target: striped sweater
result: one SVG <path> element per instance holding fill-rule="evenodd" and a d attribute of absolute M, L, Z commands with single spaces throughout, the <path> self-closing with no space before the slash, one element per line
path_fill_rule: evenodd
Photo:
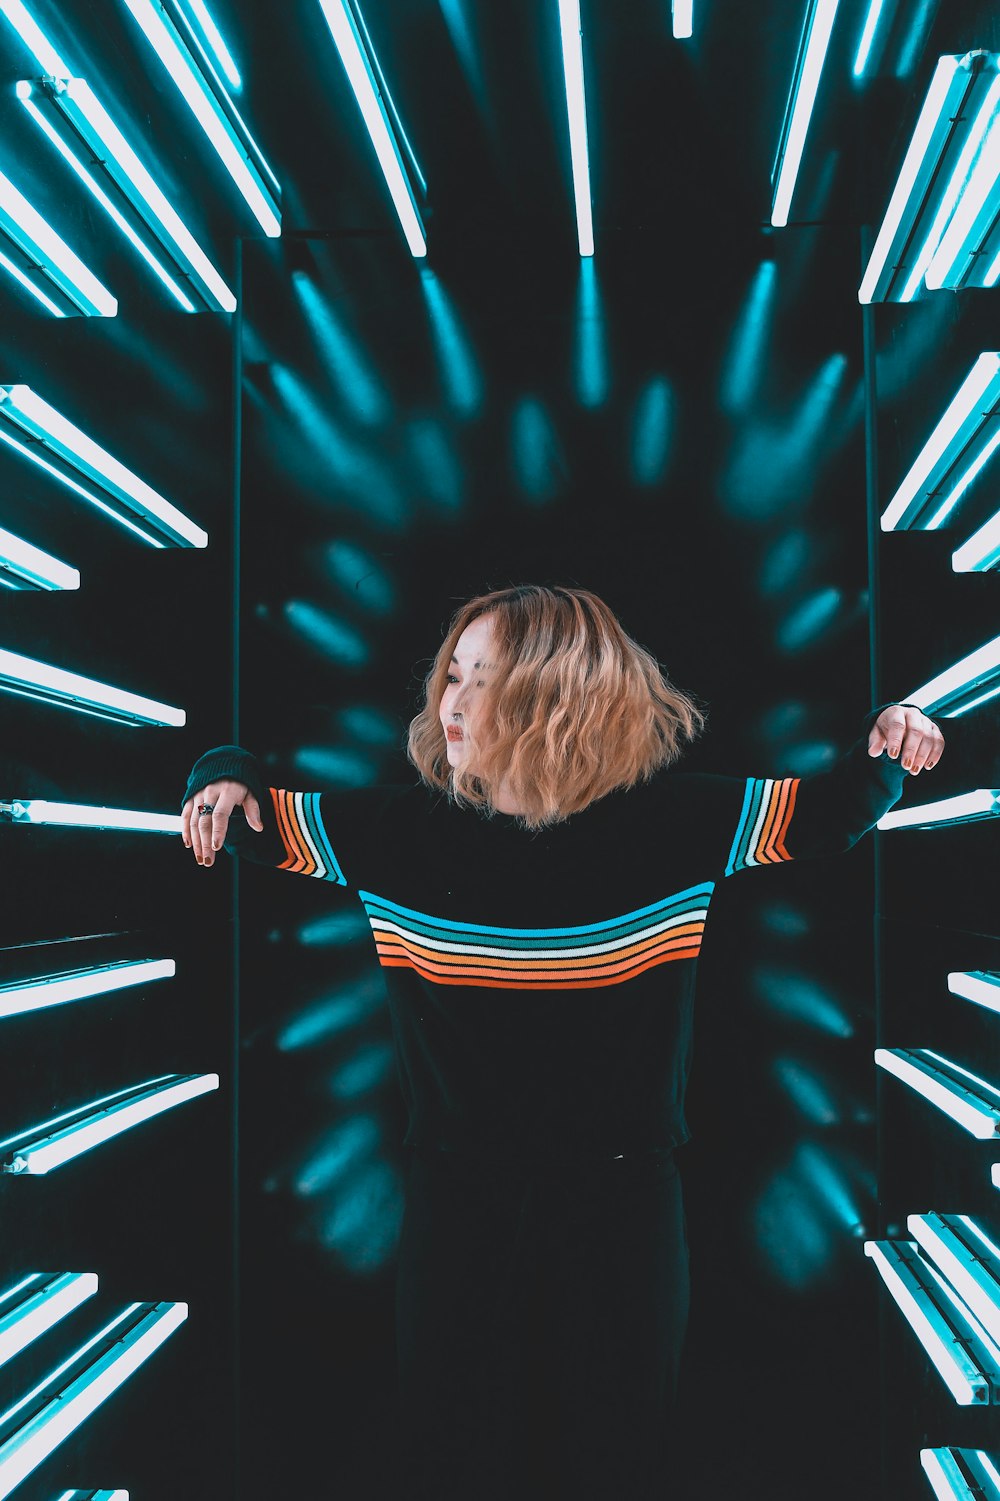
<path fill-rule="evenodd" d="M 907 772 L 886 754 L 868 755 L 868 733 L 883 705 L 866 717 L 862 737 L 827 771 L 804 777 L 728 776 L 669 768 L 646 783 L 613 792 L 555 827 L 529 832 L 510 814 L 487 817 L 417 783 L 338 791 L 297 791 L 267 786 L 258 760 L 241 746 L 216 746 L 192 768 L 183 801 L 224 776 L 241 780 L 256 794 L 266 828 L 256 833 L 235 809 L 224 849 L 253 861 L 350 889 L 365 909 L 386 985 L 399 1077 L 408 1112 L 407 1143 L 508 1155 L 614 1156 L 626 1151 L 677 1146 L 689 1138 L 683 1102 L 691 1060 L 695 975 L 713 891 L 720 880 L 746 870 L 848 850 L 900 799 Z"/>

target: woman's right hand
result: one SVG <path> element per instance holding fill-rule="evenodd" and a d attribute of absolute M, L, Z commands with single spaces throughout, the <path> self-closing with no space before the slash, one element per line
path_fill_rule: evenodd
<path fill-rule="evenodd" d="M 242 806 L 248 823 L 257 833 L 264 830 L 257 799 L 246 785 L 237 780 L 227 778 L 213 782 L 185 802 L 182 812 L 182 835 L 185 846 L 191 848 L 199 865 L 213 865 L 215 851 L 220 850 L 225 840 L 230 815 L 234 807 Z M 214 808 L 211 817 L 197 813 L 204 803 Z"/>

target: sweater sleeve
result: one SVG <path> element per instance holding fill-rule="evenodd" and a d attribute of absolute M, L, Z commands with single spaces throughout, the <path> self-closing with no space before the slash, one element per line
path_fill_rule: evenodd
<path fill-rule="evenodd" d="M 862 734 L 830 769 L 806 777 L 721 777 L 718 830 L 725 877 L 755 867 L 829 855 L 851 849 L 900 798 L 909 772 L 884 749 L 876 758 L 868 753 L 869 733 L 879 715 L 889 704 L 884 704 L 866 715 Z"/>
<path fill-rule="evenodd" d="M 259 761 L 251 752 L 239 746 L 223 745 L 207 751 L 191 769 L 181 806 L 211 783 L 228 777 L 245 783 L 256 797 L 264 827 L 260 832 L 250 827 L 240 806 L 232 810 L 223 847 L 226 852 L 263 865 L 355 888 L 366 884 L 371 855 L 386 844 L 384 833 L 379 835 L 381 817 L 392 798 L 406 789 L 400 787 L 376 786 L 340 791 L 293 791 L 268 785 Z"/>

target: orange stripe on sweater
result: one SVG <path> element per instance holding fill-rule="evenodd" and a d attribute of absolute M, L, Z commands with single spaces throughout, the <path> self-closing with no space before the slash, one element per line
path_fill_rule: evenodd
<path fill-rule="evenodd" d="M 763 825 L 759 834 L 756 847 L 753 853 L 753 858 L 759 863 L 773 863 L 774 858 L 770 849 L 770 839 L 781 798 L 781 784 L 772 785 L 769 797 Z"/>
<path fill-rule="evenodd" d="M 576 956 L 562 959 L 556 951 L 547 959 L 525 959 L 517 952 L 511 951 L 510 957 L 492 955 L 454 954 L 435 949 L 402 935 L 375 928 L 376 944 L 380 952 L 392 945 L 441 965 L 460 966 L 483 960 L 501 971 L 509 966 L 512 971 L 520 967 L 537 969 L 550 964 L 558 969 L 593 968 L 599 961 L 599 955 Z M 621 966 L 621 962 L 631 956 L 651 952 L 664 943 L 703 935 L 704 919 L 675 926 L 675 927 L 628 946 L 608 951 L 603 956 L 609 965 Z"/>
<path fill-rule="evenodd" d="M 549 976 L 577 972 L 583 975 L 616 975 L 634 967 L 626 961 L 629 954 L 639 957 L 667 954 L 678 947 L 687 949 L 700 947 L 703 924 L 688 925 L 667 940 L 660 934 L 654 942 L 635 946 L 610 956 L 607 964 L 598 964 L 593 956 L 566 960 L 509 962 L 490 956 L 463 955 L 449 956 L 426 950 L 390 935 L 389 941 L 375 940 L 382 961 L 389 955 L 404 963 L 412 957 L 414 967 L 424 969 L 433 974 L 445 975 L 460 970 L 482 975 L 508 976 L 513 979 L 543 979 Z"/>
<path fill-rule="evenodd" d="M 282 843 L 288 852 L 286 859 L 276 868 L 289 869 L 297 873 L 312 874 L 317 867 L 311 856 L 299 837 L 299 825 L 294 813 L 293 802 L 293 794 L 284 790 L 270 788 Z"/>
<path fill-rule="evenodd" d="M 484 979 L 473 976 L 453 976 L 439 975 L 425 971 L 423 967 L 406 958 L 389 959 L 382 957 L 381 962 L 384 967 L 411 967 L 425 979 L 438 984 L 474 987 L 509 989 L 516 988 L 549 989 L 578 989 L 603 987 L 622 982 L 616 975 L 607 975 L 598 979 L 577 979 L 559 982 L 551 979 L 535 982 L 518 976 L 517 986 L 501 980 Z M 676 949 L 651 959 L 628 974 L 627 978 L 631 979 L 660 964 L 674 960 L 698 957 L 699 945 L 683 949 Z"/>
<path fill-rule="evenodd" d="M 793 858 L 789 854 L 783 842 L 787 834 L 794 809 L 800 778 L 790 779 L 787 795 L 787 801 L 780 826 L 776 832 L 773 841 L 773 846 L 780 858 L 786 860 Z"/>

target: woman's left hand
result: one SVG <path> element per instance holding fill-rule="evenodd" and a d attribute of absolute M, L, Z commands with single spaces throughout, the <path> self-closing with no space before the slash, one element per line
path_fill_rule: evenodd
<path fill-rule="evenodd" d="M 868 749 L 871 756 L 878 756 L 885 748 L 893 759 L 900 757 L 902 766 L 915 775 L 922 769 L 931 769 L 940 759 L 944 745 L 944 737 L 937 724 L 914 706 L 897 704 L 884 708 L 870 731 Z"/>

